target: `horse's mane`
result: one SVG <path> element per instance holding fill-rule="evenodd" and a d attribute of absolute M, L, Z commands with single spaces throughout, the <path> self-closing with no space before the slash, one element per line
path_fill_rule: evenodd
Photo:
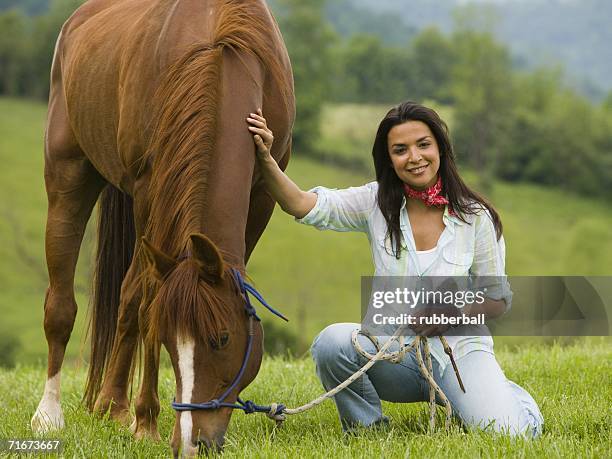
<path fill-rule="evenodd" d="M 254 54 L 275 80 L 284 94 L 290 94 L 292 81 L 277 58 L 278 53 L 271 42 L 271 26 L 262 15 L 260 2 L 245 2 L 234 0 L 223 4 L 218 11 L 212 44 L 196 44 L 168 70 L 156 93 L 153 106 L 157 108 L 153 133 L 144 157 L 145 162 L 153 165 L 149 192 L 151 201 L 150 214 L 145 234 L 150 243 L 171 256 L 177 256 L 186 249 L 185 245 L 190 233 L 201 230 L 200 218 L 205 204 L 207 178 L 210 160 L 216 144 L 220 86 L 223 49 L 229 48 Z"/>
<path fill-rule="evenodd" d="M 220 87 L 223 51 L 227 48 L 255 55 L 279 87 L 287 100 L 292 90 L 292 81 L 278 58 L 279 54 L 272 39 L 275 32 L 261 3 L 231 0 L 219 5 L 212 43 L 195 45 L 170 67 L 156 92 L 153 105 L 155 111 L 152 137 L 144 156 L 144 161 L 152 167 L 149 191 L 150 209 L 144 236 L 152 245 L 175 259 L 189 251 L 189 235 L 202 230 L 207 196 L 207 180 L 212 155 L 216 146 L 218 127 Z M 223 304 L 215 296 L 212 286 L 208 286 L 206 296 L 194 264 L 181 262 L 172 275 L 175 288 L 167 292 L 164 308 L 171 307 L 173 316 L 180 319 L 192 336 L 217 335 L 223 325 L 222 314 L 214 314 L 215 320 L 206 319 L 198 308 L 208 303 L 208 310 L 222 310 Z M 157 307 L 148 307 L 147 323 L 152 327 L 167 326 L 169 312 Z M 151 275 L 145 275 L 143 305 L 150 305 L 160 285 Z"/>
<path fill-rule="evenodd" d="M 236 317 L 237 310 L 233 309 L 221 299 L 218 295 L 200 276 L 199 266 L 195 260 L 189 259 L 179 263 L 163 282 L 158 284 L 157 292 L 151 303 L 146 305 L 142 327 L 147 333 L 142 337 L 157 343 L 167 330 L 172 330 L 182 336 L 191 336 L 204 345 L 219 341 L 222 331 L 231 329 L 230 325 Z M 225 280 L 231 282 L 231 273 L 228 268 L 224 273 Z"/>

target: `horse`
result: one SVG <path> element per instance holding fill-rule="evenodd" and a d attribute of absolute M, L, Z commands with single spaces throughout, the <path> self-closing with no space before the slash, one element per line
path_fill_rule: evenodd
<path fill-rule="evenodd" d="M 90 325 L 91 353 L 84 402 L 93 413 L 110 413 L 111 418 L 130 426 L 136 438 L 160 439 L 156 421 L 161 407 L 157 391 L 160 351 L 163 344 L 170 357 L 176 380 L 176 401 L 188 403 L 214 399 L 227 388 L 240 368 L 251 332 L 253 351 L 241 379 L 226 399 L 231 402 L 257 376 L 263 352 L 263 331 L 258 321 L 249 329 L 243 294 L 236 288 L 235 272 L 246 275 L 246 264 L 276 205 L 266 192 L 246 122 L 248 114 L 262 108 L 276 137 L 272 154 L 284 170 L 291 152 L 291 132 L 296 113 L 291 65 L 278 25 L 264 0 L 89 0 L 74 12 L 61 29 L 54 51 L 45 137 L 45 180 L 48 202 L 45 244 L 49 281 L 44 304 L 44 330 L 48 345 L 48 367 L 44 393 L 30 424 L 36 433 L 64 427 L 64 419 L 60 403 L 60 370 L 77 311 L 73 285 L 76 264 L 86 225 L 98 201 L 98 235 Z M 221 448 L 232 409 L 219 407 L 204 411 L 177 413 L 171 442 L 174 454 L 194 455 L 200 447 Z M 131 420 L 129 394 L 138 355 L 142 354 L 141 383 L 135 402 L 135 420 Z"/>

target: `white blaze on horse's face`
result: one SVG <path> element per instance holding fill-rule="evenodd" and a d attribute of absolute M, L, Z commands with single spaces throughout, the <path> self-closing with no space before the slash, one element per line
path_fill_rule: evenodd
<path fill-rule="evenodd" d="M 64 428 L 64 418 L 60 403 L 60 376 L 61 372 L 57 372 L 53 377 L 48 379 L 46 383 L 43 396 L 31 421 L 31 427 L 35 434 L 43 434 L 50 431 Z"/>
<path fill-rule="evenodd" d="M 143 239 L 143 249 L 152 270 L 161 282 L 149 311 L 149 323 L 154 325 L 148 338 L 161 341 L 169 352 L 176 375 L 178 403 L 202 405 L 212 401 L 234 403 L 239 392 L 254 379 L 260 366 L 262 353 L 262 338 L 261 325 L 254 326 L 245 311 L 245 299 L 237 287 L 234 271 L 227 268 L 218 249 L 205 235 L 195 233 L 190 236 L 190 256 L 177 260 L 160 251 Z M 224 440 L 224 436 L 232 413 L 231 408 L 211 405 L 193 410 L 178 411 L 172 441 L 174 454 L 192 455 L 201 449 L 221 450 Z M 247 356 L 246 349 L 250 338 L 252 347 Z M 254 335 L 249 338 L 252 326 Z M 243 362 L 245 367 L 241 373 Z"/>
<path fill-rule="evenodd" d="M 195 375 L 194 348 L 195 350 L 194 339 L 187 337 L 183 337 L 179 335 L 177 338 L 177 343 L 178 365 L 180 373 L 181 387 L 181 403 L 191 403 L 193 394 Z M 197 448 L 193 444 L 192 439 L 193 423 L 191 411 L 184 411 L 180 413 L 180 427 L 182 447 L 182 456 L 192 456 L 197 454 Z"/>

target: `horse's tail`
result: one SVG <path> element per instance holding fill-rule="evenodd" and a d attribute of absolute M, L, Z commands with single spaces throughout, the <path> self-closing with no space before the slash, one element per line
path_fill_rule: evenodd
<path fill-rule="evenodd" d="M 98 237 L 89 326 L 91 345 L 91 355 L 84 399 L 88 408 L 92 409 L 100 389 L 103 375 L 109 361 L 116 329 L 120 297 L 121 285 L 132 260 L 135 242 L 135 233 L 132 198 L 110 184 L 103 191 L 99 199 L 98 218 Z"/>

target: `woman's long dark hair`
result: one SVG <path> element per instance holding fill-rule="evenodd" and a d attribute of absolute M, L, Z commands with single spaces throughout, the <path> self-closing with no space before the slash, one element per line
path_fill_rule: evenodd
<path fill-rule="evenodd" d="M 407 101 L 391 109 L 384 118 L 379 125 L 372 151 L 378 186 L 378 205 L 387 223 L 393 254 L 399 259 L 402 248 L 401 241 L 400 218 L 401 206 L 404 195 L 403 183 L 396 173 L 392 165 L 388 150 L 388 133 L 395 126 L 408 121 L 420 121 L 428 125 L 437 142 L 440 155 L 440 166 L 438 172 L 442 180 L 442 192 L 448 200 L 450 206 L 460 219 L 467 223 L 465 215 L 473 215 L 486 208 L 491 215 L 498 239 L 501 237 L 503 229 L 499 215 L 490 203 L 483 197 L 469 188 L 461 178 L 457 170 L 453 148 L 450 139 L 447 125 L 434 110 L 413 102 Z"/>

